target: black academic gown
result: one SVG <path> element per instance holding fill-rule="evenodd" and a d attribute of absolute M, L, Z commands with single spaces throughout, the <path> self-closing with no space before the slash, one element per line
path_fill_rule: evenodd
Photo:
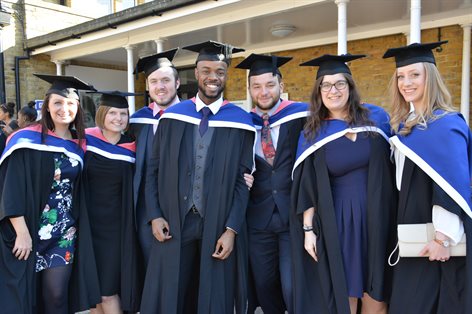
<path fill-rule="evenodd" d="M 245 214 L 249 192 L 243 178 L 243 174 L 251 171 L 253 163 L 253 150 L 254 136 L 252 132 L 240 129 L 216 127 L 208 151 L 204 182 L 204 195 L 206 202 L 201 251 L 198 309 L 198 314 L 232 314 L 236 305 L 236 313 L 245 313 L 247 300 L 247 263 L 245 221 Z M 153 150 L 146 182 L 146 197 L 151 219 L 156 206 L 169 223 L 172 239 L 162 243 L 155 241 L 152 248 L 143 294 L 141 314 L 172 314 L 177 313 L 178 290 L 181 244 L 182 213 L 186 211 L 188 192 L 191 178 L 190 173 L 193 169 L 193 146 L 195 125 L 172 119 L 161 119 L 154 141 Z M 232 222 L 231 226 L 238 232 L 231 255 L 223 262 L 212 257 L 218 239 L 225 231 L 228 221 Z"/>
<path fill-rule="evenodd" d="M 345 275 L 343 266 L 342 255 L 338 235 L 328 170 L 326 164 L 324 146 L 305 159 L 295 170 L 292 192 L 292 211 L 290 219 L 290 229 L 292 241 L 292 249 L 294 288 L 294 310 L 295 314 L 314 313 L 350 313 Z M 371 151 L 368 170 L 367 205 L 368 247 L 367 268 L 365 282 L 367 288 L 365 292 L 378 301 L 385 301 L 388 294 L 389 280 L 387 259 L 390 248 L 395 205 L 396 205 L 393 182 L 393 168 L 389 158 L 390 154 L 389 145 L 382 136 L 377 135 L 370 138 Z M 317 249 L 318 263 L 304 250 L 303 212 L 310 207 L 316 208 L 313 220 L 314 231 L 317 235 Z"/>
<path fill-rule="evenodd" d="M 134 165 L 128 162 L 119 160 L 113 160 L 97 154 L 91 151 L 86 151 L 84 161 L 84 183 L 85 187 L 87 208 L 90 213 L 89 215 L 93 217 L 93 211 L 100 210 L 96 204 L 98 203 L 103 204 L 103 200 L 110 200 L 110 204 L 114 204 L 118 205 L 117 211 L 120 216 L 120 230 L 119 234 L 120 238 L 120 257 L 120 290 L 118 294 L 120 296 L 121 306 L 124 311 L 130 311 L 135 312 L 139 311 L 139 306 L 141 299 L 142 286 L 144 273 L 140 254 L 138 241 L 135 228 L 135 223 L 133 207 L 132 184 Z M 107 184 L 109 172 L 119 173 L 121 177 L 121 187 L 118 193 L 110 188 Z M 106 248 L 111 243 L 96 243 L 97 239 L 93 239 L 95 248 Z M 100 197 L 104 199 L 96 200 L 96 193 L 92 193 L 94 189 L 101 189 Z M 123 143 L 130 142 L 129 138 L 123 139 L 124 135 L 119 143 Z M 89 180 L 90 171 L 94 171 L 93 177 L 97 180 Z M 106 265 L 107 261 L 96 261 Z"/>
<path fill-rule="evenodd" d="M 20 261 L 11 253 L 15 240 L 15 232 L 9 221 L 9 217 L 24 216 L 33 242 L 33 254 L 36 250 L 38 226 L 42 208 L 44 208 L 51 190 L 54 174 L 54 164 L 53 153 L 28 149 L 20 149 L 13 152 L 2 164 L 0 168 L 2 193 L 0 205 L 0 224 L 2 240 L 0 246 L 0 313 L 13 313 L 32 314 L 40 312 L 38 307 L 41 297 L 35 270 L 35 257 L 32 253 L 26 261 Z M 85 310 L 101 302 L 98 280 L 94 255 L 92 247 L 90 226 L 88 220 L 88 215 L 83 202 L 84 197 L 79 176 L 74 184 L 72 213 L 77 223 L 78 235 L 71 279 L 69 283 L 69 304 L 71 313 Z"/>
<path fill-rule="evenodd" d="M 426 256 L 416 258 L 401 258 L 394 268 L 390 313 L 399 314 L 427 313 L 450 314 L 472 313 L 472 297 L 470 293 L 472 285 L 472 258 L 458 257 L 451 257 L 449 261 L 442 263 L 437 261 L 431 262 Z M 463 222 L 467 240 L 467 254 L 472 251 L 471 239 L 472 235 L 472 221 L 458 205 L 421 169 L 406 157 L 402 177 L 401 189 L 399 195 L 397 220 L 398 224 L 414 224 L 432 222 L 432 205 L 438 205 L 459 216 Z"/>
<path fill-rule="evenodd" d="M 152 147 L 153 139 L 153 124 L 132 123 L 128 132 L 128 134 L 135 138 L 136 144 L 136 156 L 135 171 L 133 179 L 133 199 L 134 217 L 136 224 L 136 229 L 138 233 L 144 260 L 143 261 L 144 265 L 147 265 L 147 260 L 151 245 L 155 238 L 152 234 L 152 230 L 146 215 L 145 198 L 145 177 L 148 160 Z"/>

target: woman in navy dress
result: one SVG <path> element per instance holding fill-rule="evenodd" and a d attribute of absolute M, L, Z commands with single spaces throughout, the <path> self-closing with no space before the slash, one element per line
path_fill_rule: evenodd
<path fill-rule="evenodd" d="M 294 181 L 292 195 L 294 213 L 291 218 L 291 229 L 294 248 L 295 313 L 357 313 L 358 299 L 362 299 L 362 311 L 366 313 L 386 313 L 385 292 L 386 281 L 385 276 L 388 233 L 391 216 L 390 204 L 393 200 L 393 187 L 391 181 L 388 138 L 389 131 L 388 116 L 382 108 L 360 102 L 360 98 L 346 62 L 362 57 L 349 55 L 336 56 L 324 55 L 301 65 L 315 65 L 319 67 L 310 105 L 310 114 L 299 142 L 298 156 L 294 171 Z"/>
<path fill-rule="evenodd" d="M 0 242 L 0 309 L 3 313 L 69 313 L 73 311 L 83 310 L 96 303 L 97 280 L 86 211 L 80 209 L 80 180 L 85 145 L 85 136 L 77 89 L 91 89 L 88 85 L 73 77 L 36 75 L 53 84 L 46 94 L 42 111 L 42 118 L 39 124 L 22 129 L 11 136 L 1 159 L 1 174 L 0 231 L 2 238 Z"/>
<path fill-rule="evenodd" d="M 135 158 L 135 142 L 129 137 L 122 133 L 128 128 L 129 120 L 128 104 L 125 96 L 135 94 L 115 92 L 102 92 L 95 120 L 97 127 L 86 129 L 87 149 L 85 156 L 84 178 L 86 189 L 86 197 L 92 233 L 94 252 L 96 257 L 102 301 L 96 307 L 91 309 L 91 313 L 120 313 L 124 310 L 134 312 L 139 311 L 140 293 L 140 277 L 138 273 L 138 250 L 132 199 L 132 182 Z"/>

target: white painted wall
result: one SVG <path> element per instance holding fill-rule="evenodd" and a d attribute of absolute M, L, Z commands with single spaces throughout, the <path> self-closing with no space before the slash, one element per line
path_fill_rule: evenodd
<path fill-rule="evenodd" d="M 103 69 L 91 67 L 86 67 L 73 65 L 65 66 L 65 75 L 70 76 L 75 76 L 86 82 L 91 84 L 98 90 L 112 90 L 127 91 L 127 72 L 125 71 L 107 69 Z"/>

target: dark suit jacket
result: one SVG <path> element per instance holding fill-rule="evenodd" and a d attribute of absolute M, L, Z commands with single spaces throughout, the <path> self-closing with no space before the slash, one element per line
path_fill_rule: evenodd
<path fill-rule="evenodd" d="M 263 158 L 256 155 L 256 170 L 254 174 L 254 183 L 251 189 L 250 198 L 247 211 L 247 223 L 250 228 L 260 229 L 264 229 L 269 222 L 276 205 L 278 209 L 282 220 L 288 226 L 291 188 L 292 184 L 291 173 L 295 161 L 297 148 L 298 139 L 303 128 L 306 118 L 298 118 L 283 124 L 280 127 L 276 153 L 273 166 L 272 166 Z"/>

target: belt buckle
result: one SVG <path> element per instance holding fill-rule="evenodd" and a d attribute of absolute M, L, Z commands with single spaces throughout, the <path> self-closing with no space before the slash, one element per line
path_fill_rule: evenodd
<path fill-rule="evenodd" d="M 193 205 L 191 208 L 192 213 L 197 214 L 199 213 L 197 208 Z"/>

